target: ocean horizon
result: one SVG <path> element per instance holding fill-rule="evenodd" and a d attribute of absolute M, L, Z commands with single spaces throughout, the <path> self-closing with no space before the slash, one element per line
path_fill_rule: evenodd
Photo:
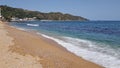
<path fill-rule="evenodd" d="M 39 34 L 43 36 L 44 37 L 51 39 L 55 41 L 59 44 L 64 47 L 69 51 L 75 54 L 76 55 L 81 57 L 85 59 L 100 65 L 105 67 L 108 68 L 116 68 L 120 67 L 120 41 L 120 21 L 26 21 L 24 22 L 13 22 L 9 23 L 10 25 L 22 30 L 29 31 L 34 30 L 32 31 L 37 31 L 37 34 Z"/>

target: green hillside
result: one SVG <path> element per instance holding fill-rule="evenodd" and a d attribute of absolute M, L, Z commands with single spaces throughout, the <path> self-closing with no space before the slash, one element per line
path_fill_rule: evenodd
<path fill-rule="evenodd" d="M 88 19 L 78 16 L 74 16 L 70 14 L 64 14 L 60 12 L 55 12 L 45 13 L 37 11 L 32 11 L 19 8 L 15 8 L 4 5 L 0 5 L 0 7 L 2 10 L 2 15 L 6 20 L 10 21 L 12 17 L 15 17 L 23 19 L 24 18 L 30 18 L 35 17 L 39 20 L 74 20 L 87 21 Z"/>

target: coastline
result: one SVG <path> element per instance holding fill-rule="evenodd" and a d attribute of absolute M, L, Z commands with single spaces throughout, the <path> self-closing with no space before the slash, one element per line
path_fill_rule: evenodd
<path fill-rule="evenodd" d="M 72 53 L 67 51 L 66 49 L 61 46 L 60 46 L 55 42 L 49 39 L 45 38 L 41 36 L 39 36 L 33 33 L 23 31 L 16 29 L 4 24 L 9 36 L 13 38 L 14 45 L 10 46 L 9 47 L 9 51 L 13 53 L 16 53 L 23 56 L 30 55 L 34 57 L 36 57 L 40 59 L 36 61 L 39 62 L 42 66 L 44 68 L 102 68 L 102 66 L 100 66 L 91 62 L 85 60 L 77 56 Z"/>

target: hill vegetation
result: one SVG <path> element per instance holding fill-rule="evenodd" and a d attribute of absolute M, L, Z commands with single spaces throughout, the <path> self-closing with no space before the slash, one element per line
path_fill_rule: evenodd
<path fill-rule="evenodd" d="M 6 20 L 10 21 L 12 17 L 16 17 L 21 19 L 26 18 L 31 18 L 36 17 L 36 19 L 41 20 L 77 20 L 84 21 L 88 20 L 88 19 L 78 16 L 74 16 L 70 14 L 64 14 L 60 12 L 55 12 L 45 13 L 37 11 L 32 11 L 19 8 L 15 8 L 4 5 L 0 5 L 0 7 L 2 10 L 2 15 Z"/>

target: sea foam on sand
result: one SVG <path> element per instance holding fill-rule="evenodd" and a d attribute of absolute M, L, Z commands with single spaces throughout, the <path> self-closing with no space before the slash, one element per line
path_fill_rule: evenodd
<path fill-rule="evenodd" d="M 82 45 L 81 47 L 77 46 L 80 45 L 78 44 L 88 46 L 89 48 L 95 45 L 93 44 L 92 43 L 92 42 L 84 40 L 81 40 L 76 38 L 66 37 L 61 37 L 65 40 L 63 40 L 56 38 L 48 36 L 47 35 L 38 33 L 39 34 L 46 38 L 56 41 L 56 42 L 64 47 L 69 51 L 77 55 L 78 56 L 79 56 L 85 59 L 98 64 L 103 66 L 107 68 L 119 68 L 120 66 L 120 59 L 117 58 L 113 56 L 105 54 L 106 53 L 102 53 L 100 52 L 94 51 L 87 49 L 82 48 Z"/>

